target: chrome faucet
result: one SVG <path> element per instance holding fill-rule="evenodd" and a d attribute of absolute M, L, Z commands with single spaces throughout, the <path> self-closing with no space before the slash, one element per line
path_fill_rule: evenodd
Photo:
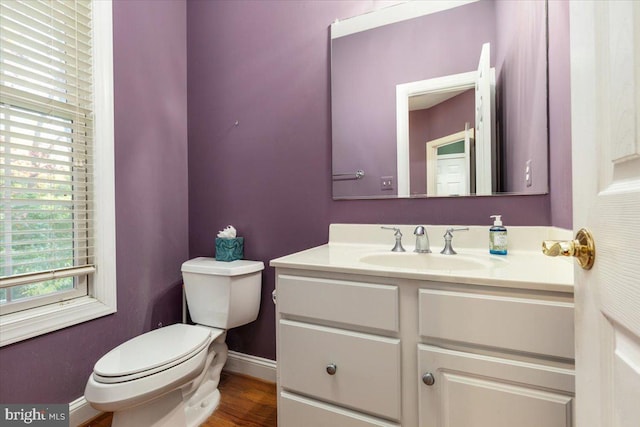
<path fill-rule="evenodd" d="M 399 228 L 393 227 L 389 227 L 381 226 L 382 229 L 395 230 L 395 234 L 394 234 L 396 241 L 394 246 L 391 251 L 394 252 L 405 252 L 405 250 L 402 245 L 401 238 L 402 240 L 402 234 Z"/>
<path fill-rule="evenodd" d="M 446 229 L 446 232 L 443 237 L 444 237 L 445 241 L 445 245 L 443 249 L 440 253 L 442 254 L 451 255 L 457 254 L 457 253 L 452 247 L 452 243 L 453 234 L 451 234 L 455 231 L 466 231 L 470 229 L 468 227 L 455 229 L 451 227 L 450 227 Z"/>
<path fill-rule="evenodd" d="M 431 253 L 428 234 L 426 228 L 423 226 L 417 226 L 414 231 L 414 235 L 416 236 L 416 243 L 414 252 L 421 253 Z"/>

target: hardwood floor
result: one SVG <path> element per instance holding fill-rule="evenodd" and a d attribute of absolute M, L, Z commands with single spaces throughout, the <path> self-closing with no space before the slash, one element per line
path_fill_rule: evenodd
<path fill-rule="evenodd" d="M 212 416 L 204 423 L 201 427 L 273 427 L 277 426 L 276 389 L 275 384 L 250 377 L 222 372 L 219 388 L 222 397 L 220 404 Z M 111 427 L 111 414 L 103 414 L 103 415 L 81 426 L 82 427 Z"/>
<path fill-rule="evenodd" d="M 79 427 L 110 427 L 111 425 L 111 413 L 105 413 L 85 423 L 80 425 Z"/>
<path fill-rule="evenodd" d="M 231 427 L 235 426 L 252 427 L 273 427 L 277 426 L 276 389 L 276 384 L 249 377 L 223 372 L 219 386 L 222 396 L 220 405 L 214 413 L 202 426 L 207 427 Z"/>

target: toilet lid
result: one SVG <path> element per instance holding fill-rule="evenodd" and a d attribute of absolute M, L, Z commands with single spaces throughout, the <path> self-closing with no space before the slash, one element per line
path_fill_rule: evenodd
<path fill-rule="evenodd" d="M 94 366 L 94 377 L 97 381 L 109 383 L 120 382 L 145 376 L 181 363 L 207 347 L 211 340 L 211 330 L 197 326 L 182 324 L 176 324 L 157 329 L 131 339 L 115 348 L 102 357 Z"/>

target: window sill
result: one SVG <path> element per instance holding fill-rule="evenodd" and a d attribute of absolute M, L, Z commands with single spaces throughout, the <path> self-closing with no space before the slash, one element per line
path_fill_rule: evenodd
<path fill-rule="evenodd" d="M 117 312 L 114 304 L 107 304 L 93 297 L 86 296 L 57 304 L 53 304 L 6 315 L 0 316 L 0 347 L 61 329 Z"/>

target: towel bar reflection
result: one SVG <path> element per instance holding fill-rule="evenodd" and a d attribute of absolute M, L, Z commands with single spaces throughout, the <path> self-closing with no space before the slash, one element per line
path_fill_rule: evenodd
<path fill-rule="evenodd" d="M 331 178 L 335 181 L 342 180 L 358 180 L 364 177 L 366 173 L 362 170 L 357 170 L 356 172 L 348 173 L 343 173 L 333 174 Z"/>

